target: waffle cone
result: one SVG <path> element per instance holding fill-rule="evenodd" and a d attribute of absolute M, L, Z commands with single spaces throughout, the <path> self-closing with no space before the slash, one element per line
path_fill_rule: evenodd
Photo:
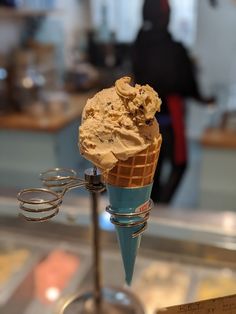
<path fill-rule="evenodd" d="M 131 157 L 124 161 L 118 161 L 115 167 L 108 172 L 103 174 L 105 182 L 112 185 L 122 187 L 141 187 L 152 183 L 156 168 L 159 156 L 162 139 L 161 134 L 155 144 L 151 144 L 149 147 L 132 157 Z"/>

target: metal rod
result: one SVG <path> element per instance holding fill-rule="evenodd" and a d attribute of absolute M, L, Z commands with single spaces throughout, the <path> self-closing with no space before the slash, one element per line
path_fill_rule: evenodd
<path fill-rule="evenodd" d="M 92 238 L 93 260 L 94 282 L 94 304 L 96 309 L 96 313 L 100 313 L 101 309 L 102 298 L 101 279 L 101 273 L 100 252 L 100 233 L 99 229 L 98 210 L 98 196 L 96 192 L 90 192 L 91 193 L 92 207 L 92 225 L 93 231 Z"/>

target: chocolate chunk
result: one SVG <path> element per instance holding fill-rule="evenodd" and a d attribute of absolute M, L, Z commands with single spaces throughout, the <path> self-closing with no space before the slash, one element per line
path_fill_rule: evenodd
<path fill-rule="evenodd" d="M 149 119 L 145 121 L 146 125 L 151 125 L 153 121 L 153 119 Z"/>

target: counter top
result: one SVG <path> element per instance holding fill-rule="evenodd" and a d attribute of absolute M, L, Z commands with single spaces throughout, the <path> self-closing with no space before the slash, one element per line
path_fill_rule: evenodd
<path fill-rule="evenodd" d="M 80 118 L 82 113 L 83 108 L 88 98 L 92 97 L 95 92 L 85 92 L 87 93 L 74 94 L 70 95 L 67 109 L 63 111 L 59 111 L 56 113 L 46 114 L 38 116 L 27 113 L 13 113 L 2 116 L 0 116 L 0 129 L 17 130 L 33 131 L 54 132 L 58 131 L 67 125 L 71 122 Z"/>
<path fill-rule="evenodd" d="M 186 239 L 189 239 L 202 242 L 215 242 L 216 240 L 220 243 L 219 238 L 223 239 L 227 238 L 228 244 L 231 240 L 234 244 L 235 249 L 236 247 L 235 243 L 236 235 L 236 212 L 230 211 L 199 210 L 164 207 L 160 205 L 154 207 L 151 213 L 151 217 L 148 221 L 148 228 L 146 232 L 147 235 L 153 235 L 162 234 L 162 236 L 171 237 L 174 233 L 174 238 L 177 239 L 186 236 Z M 63 203 L 60 214 L 53 218 L 54 223 L 61 223 L 67 225 L 73 222 L 74 226 L 90 224 L 90 199 L 87 195 L 70 195 Z M 18 205 L 14 196 L 20 191 L 16 189 L 1 189 L 0 194 L 0 219 L 1 221 L 1 216 L 16 217 L 19 210 Z M 111 230 L 111 226 L 109 222 L 109 216 L 104 210 L 109 202 L 107 196 L 101 196 L 99 200 L 99 210 L 101 214 L 100 221 L 100 227 L 104 230 Z"/>
<path fill-rule="evenodd" d="M 203 146 L 215 148 L 230 149 L 236 149 L 236 131 L 229 130 L 217 128 L 210 128 L 212 129 L 207 129 L 203 134 L 202 138 L 201 139 L 201 143 Z"/>

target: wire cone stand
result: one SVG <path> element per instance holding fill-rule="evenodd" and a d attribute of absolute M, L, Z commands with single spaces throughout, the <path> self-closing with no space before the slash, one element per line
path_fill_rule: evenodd
<path fill-rule="evenodd" d="M 58 213 L 65 194 L 69 190 L 81 187 L 85 187 L 90 193 L 91 201 L 91 216 L 93 232 L 92 241 L 93 265 L 93 278 L 94 280 L 93 291 L 76 294 L 66 299 L 60 300 L 55 312 L 57 314 L 144 314 L 143 307 L 137 298 L 127 289 L 112 287 L 102 287 L 101 281 L 100 244 L 100 235 L 98 215 L 98 194 L 106 189 L 102 181 L 102 177 L 95 167 L 86 170 L 84 179 L 79 178 L 73 170 L 69 169 L 55 168 L 41 173 L 40 177 L 43 183 L 48 188 L 28 189 L 22 190 L 18 195 L 20 213 L 26 220 L 36 222 L 41 222 L 49 220 Z"/>

